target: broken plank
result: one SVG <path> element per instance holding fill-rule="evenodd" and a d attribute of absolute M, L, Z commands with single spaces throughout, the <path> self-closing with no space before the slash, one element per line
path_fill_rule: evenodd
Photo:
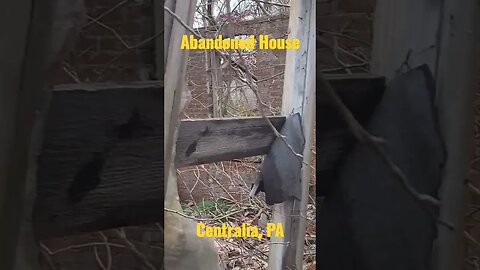
<path fill-rule="evenodd" d="M 188 166 L 247 157 L 265 154 L 267 153 L 275 137 L 274 132 L 268 124 L 266 120 L 260 117 L 251 117 L 249 118 L 233 118 L 190 120 L 185 120 L 181 122 L 179 129 L 179 135 L 176 148 L 176 163 L 177 167 Z M 281 129 L 285 121 L 285 117 L 270 117 L 269 119 L 273 125 L 277 130 Z"/>

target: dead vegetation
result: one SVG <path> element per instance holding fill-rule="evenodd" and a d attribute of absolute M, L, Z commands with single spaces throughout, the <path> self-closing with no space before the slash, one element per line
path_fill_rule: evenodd
<path fill-rule="evenodd" d="M 248 223 L 259 228 L 264 235 L 266 222 L 271 218 L 272 213 L 270 208 L 265 203 L 263 195 L 250 197 L 249 193 L 253 182 L 258 172 L 259 163 L 253 158 L 243 160 L 223 162 L 179 169 L 178 174 L 179 189 L 184 213 L 190 217 L 211 226 L 220 226 L 224 224 L 231 226 L 238 226 L 244 223 Z M 215 242 L 219 250 L 220 258 L 226 269 L 266 269 L 268 258 L 268 248 L 271 241 L 267 238 L 262 239 L 246 238 L 216 238 Z M 308 206 L 306 243 L 305 250 L 305 266 L 315 265 L 315 221 L 316 211 L 315 200 L 312 196 Z M 311 191 L 315 189 L 314 181 L 311 182 Z"/>

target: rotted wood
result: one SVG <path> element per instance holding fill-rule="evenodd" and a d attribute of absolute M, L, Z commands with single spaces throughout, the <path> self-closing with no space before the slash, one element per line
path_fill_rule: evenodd
<path fill-rule="evenodd" d="M 163 84 L 159 82 L 145 82 L 122 85 L 100 84 L 60 86 L 53 91 L 51 104 L 48 112 L 42 151 L 38 159 L 38 184 L 34 215 L 36 236 L 41 239 L 128 225 L 136 225 L 163 220 L 163 210 L 160 206 L 164 199 L 163 184 L 164 171 L 163 160 L 163 100 Z M 177 145 L 177 166 L 187 166 L 266 154 L 275 136 L 262 118 L 184 120 L 180 123 Z M 335 170 L 336 162 L 346 151 L 349 138 L 348 133 L 333 109 L 319 102 L 317 108 L 317 165 L 321 170 L 316 172 L 328 174 Z M 384 78 L 372 76 L 359 77 L 338 76 L 328 78 L 346 104 L 360 120 L 367 118 L 377 99 L 383 92 Z M 286 117 L 270 117 L 271 122 L 280 130 Z"/>

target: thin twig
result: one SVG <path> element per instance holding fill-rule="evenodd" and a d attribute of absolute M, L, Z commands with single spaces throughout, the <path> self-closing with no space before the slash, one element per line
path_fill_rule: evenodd
<path fill-rule="evenodd" d="M 139 251 L 136 247 L 127 237 L 123 228 L 119 229 L 115 229 L 116 234 L 120 237 L 119 238 L 123 240 L 128 248 L 138 257 L 145 266 L 151 270 L 156 270 L 156 268 L 143 253 Z"/>
<path fill-rule="evenodd" d="M 113 7 L 107 11 L 95 18 L 92 18 L 91 21 L 87 22 L 86 24 L 81 27 L 84 28 L 96 22 L 105 16 L 116 10 L 118 8 L 128 2 L 130 0 L 123 0 Z"/>
<path fill-rule="evenodd" d="M 229 213 L 219 217 L 211 218 L 199 218 L 187 215 L 183 213 L 172 209 L 166 208 L 163 209 L 167 212 L 174 213 L 186 218 L 197 221 L 218 221 L 226 218 L 233 215 L 244 211 L 245 209 L 242 208 L 242 209 L 235 211 Z"/>
<path fill-rule="evenodd" d="M 473 192 L 479 196 L 480 196 L 480 190 L 474 185 L 469 181 L 467 181 L 467 185 Z"/>
<path fill-rule="evenodd" d="M 164 34 L 164 30 L 161 30 L 160 32 L 136 44 L 131 46 L 127 44 L 130 47 L 127 47 L 114 57 L 107 63 L 103 66 L 103 68 L 99 71 L 98 72 L 97 81 L 103 74 L 103 73 L 106 69 L 109 66 L 126 53 L 132 50 L 142 46 L 155 39 Z"/>
<path fill-rule="evenodd" d="M 73 245 L 68 246 L 54 251 L 50 250 L 47 246 L 40 242 L 40 246 L 47 254 L 51 255 L 55 255 L 59 253 L 74 249 L 78 249 L 86 247 L 97 246 L 104 246 L 107 245 L 103 242 L 92 242 L 83 244 Z M 125 245 L 118 244 L 112 243 L 108 243 L 108 245 L 112 247 L 125 248 Z"/>
<path fill-rule="evenodd" d="M 74 73 L 75 72 L 68 70 L 64 65 L 63 69 L 68 76 L 74 80 L 77 84 L 81 84 L 81 82 L 78 77 L 78 75 Z"/>
<path fill-rule="evenodd" d="M 366 45 L 367 45 L 370 47 L 372 46 L 371 43 L 368 42 L 351 36 L 345 34 L 333 32 L 325 30 L 319 29 L 318 28 L 316 29 L 317 33 L 321 33 L 328 34 L 334 36 L 336 36 L 344 38 L 349 39 L 363 43 Z"/>
<path fill-rule="evenodd" d="M 104 240 L 107 256 L 107 263 L 106 270 L 110 270 L 112 265 L 112 259 L 111 248 L 109 244 L 108 239 L 104 233 L 103 232 L 99 232 L 99 234 L 102 238 Z M 96 245 L 95 248 L 96 250 Z"/>
<path fill-rule="evenodd" d="M 464 232 L 465 237 L 473 243 L 478 247 L 480 247 L 480 244 L 469 232 L 465 231 Z"/>
<path fill-rule="evenodd" d="M 93 248 L 95 257 L 98 264 L 102 270 L 109 270 L 103 263 L 98 253 L 97 246 L 94 246 Z"/>
<path fill-rule="evenodd" d="M 54 263 L 50 254 L 48 254 L 48 252 L 43 248 L 40 249 L 41 253 L 49 265 L 52 270 L 57 270 L 57 269 Z"/>
<path fill-rule="evenodd" d="M 117 39 L 121 42 L 124 47 L 129 50 L 137 48 L 151 41 L 152 40 L 157 38 L 164 33 L 164 30 L 159 31 L 159 32 L 152 36 L 143 40 L 140 42 L 134 45 L 129 45 L 121 36 L 116 30 L 105 24 L 99 21 L 95 21 L 96 23 L 113 33 Z M 92 17 L 88 16 L 87 15 L 88 18 L 93 19 Z"/>
<path fill-rule="evenodd" d="M 257 82 L 258 83 L 265 81 L 268 81 L 275 78 L 279 76 L 282 76 L 285 72 L 286 71 L 281 71 L 283 72 L 280 72 L 271 76 L 264 78 L 259 79 Z"/>
<path fill-rule="evenodd" d="M 268 4 L 281 7 L 285 7 L 290 8 L 290 5 L 278 3 L 268 1 L 260 0 L 255 0 L 255 2 L 259 2 Z"/>

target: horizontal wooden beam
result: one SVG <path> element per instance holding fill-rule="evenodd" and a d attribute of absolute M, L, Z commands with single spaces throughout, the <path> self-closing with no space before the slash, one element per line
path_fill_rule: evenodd
<path fill-rule="evenodd" d="M 97 91 L 89 86 L 80 85 L 53 92 L 46 125 L 42 150 L 38 160 L 37 183 L 37 196 L 35 206 L 34 219 L 36 234 L 40 239 L 49 237 L 116 227 L 134 223 L 139 224 L 163 218 L 163 175 L 163 93 L 156 83 L 140 87 L 118 86 L 99 88 L 104 90 Z"/>
<path fill-rule="evenodd" d="M 260 117 L 251 117 L 247 118 L 235 118 L 183 120 L 180 125 L 176 151 L 176 167 L 181 167 L 228 160 L 258 155 L 267 154 L 270 147 L 275 137 L 274 133 L 265 120 Z M 344 102 L 353 112 L 360 122 L 364 122 L 372 112 L 381 97 L 385 83 L 385 78 L 370 74 L 349 74 L 347 75 L 326 75 L 327 79 L 332 85 Z M 323 101 L 322 96 L 317 96 L 317 111 L 322 123 L 319 127 L 324 131 L 340 128 L 346 131 L 345 127 L 339 117 L 331 107 Z M 284 116 L 270 117 L 269 119 L 277 130 L 281 129 L 285 120 Z"/>
<path fill-rule="evenodd" d="M 37 196 L 34 215 L 35 231 L 40 239 L 129 225 L 136 225 L 158 221 L 163 219 L 163 163 L 163 97 L 162 84 L 158 82 L 121 85 L 74 85 L 58 87 L 54 91 L 47 119 L 42 150 L 38 160 L 37 185 Z M 184 166 L 239 158 L 267 153 L 274 136 L 264 119 L 259 118 L 238 119 L 183 120 L 180 126 L 177 147 L 177 165 Z M 317 143 L 317 174 L 324 172 L 328 175 L 336 170 L 336 161 L 344 155 L 349 137 L 339 117 L 328 105 L 320 102 L 317 109 Z M 355 115 L 365 120 L 383 91 L 384 79 L 370 76 L 366 78 L 331 78 L 332 85 Z M 282 127 L 285 117 L 270 117 L 271 122 L 278 128 Z"/>
<path fill-rule="evenodd" d="M 179 134 L 176 149 L 176 163 L 179 167 L 234 159 L 266 154 L 275 137 L 275 135 L 265 119 L 258 117 L 251 117 L 249 118 L 238 118 L 187 120 L 182 121 L 179 128 Z M 270 117 L 269 119 L 275 128 L 281 129 L 285 121 L 285 117 Z"/>

